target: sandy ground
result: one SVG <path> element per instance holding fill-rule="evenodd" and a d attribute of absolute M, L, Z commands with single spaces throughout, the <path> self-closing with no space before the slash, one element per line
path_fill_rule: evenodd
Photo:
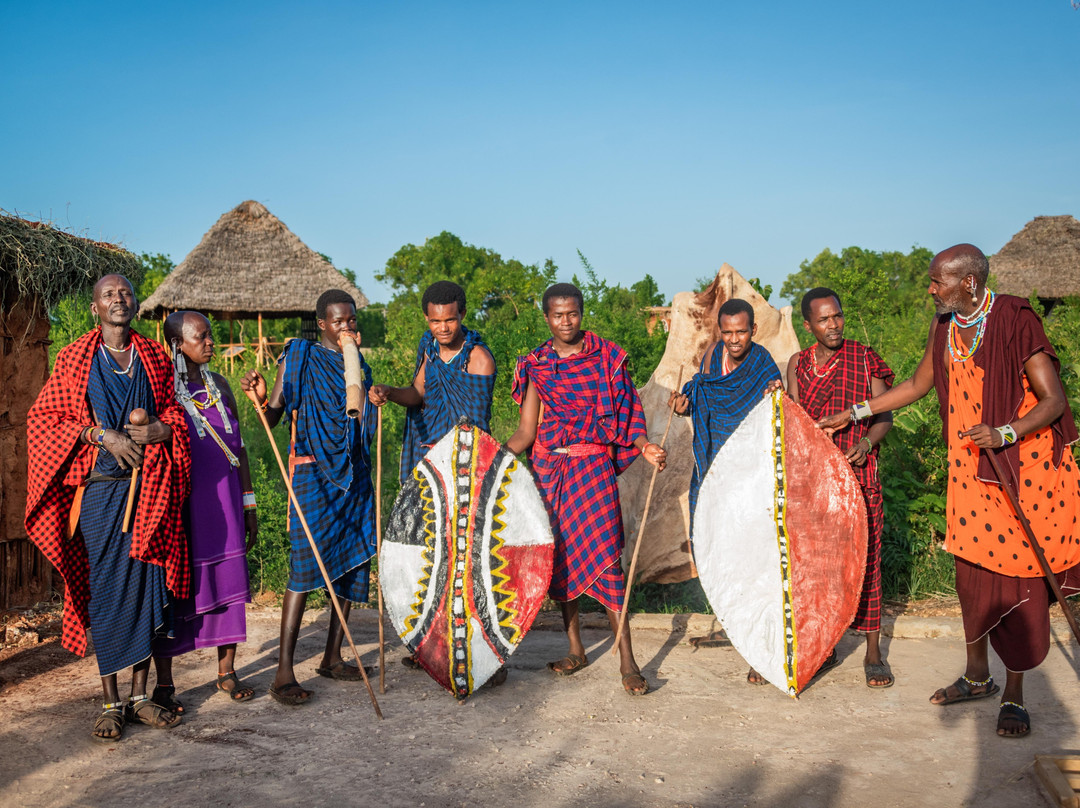
<path fill-rule="evenodd" d="M 0 665 L 0 805 L 11 806 L 197 805 L 274 806 L 697 806 L 1039 806 L 1045 799 L 1031 767 L 1035 753 L 1080 754 L 1080 700 L 1076 696 L 1080 660 L 1075 642 L 1055 644 L 1046 663 L 1028 677 L 1027 701 L 1035 726 L 1029 739 L 1005 740 L 995 736 L 996 700 L 938 708 L 926 702 L 931 691 L 953 680 L 963 667 L 963 643 L 958 637 L 885 640 L 898 683 L 891 690 L 871 691 L 863 685 L 860 638 L 848 635 L 841 644 L 843 664 L 817 681 L 796 702 L 773 688 L 745 684 L 746 666 L 732 648 L 691 651 L 684 630 L 634 630 L 636 653 L 655 691 L 640 699 L 624 695 L 606 631 L 586 631 L 591 666 L 573 677 L 557 680 L 544 665 L 563 654 L 565 639 L 558 631 L 533 630 L 511 661 L 509 682 L 460 704 L 425 675 L 402 667 L 400 645 L 388 649 L 387 692 L 378 698 L 386 720 L 376 721 L 363 685 L 333 682 L 314 675 L 327 620 L 325 611 L 312 616 L 303 631 L 298 654 L 300 683 L 318 692 L 312 704 L 294 709 L 275 704 L 268 695 L 277 650 L 277 609 L 253 607 L 249 613 L 249 642 L 241 648 L 239 673 L 260 691 L 248 704 L 233 704 L 214 692 L 214 652 L 205 651 L 177 660 L 176 677 L 189 711 L 182 725 L 168 732 L 129 726 L 120 745 L 92 744 L 88 731 L 101 703 L 95 661 L 72 657 L 52 642 L 14 651 Z M 376 659 L 377 624 L 372 613 L 354 613 L 354 634 L 369 665 Z M 1068 638 L 1064 621 L 1054 628 L 1058 641 Z M 1003 678 L 1002 665 L 994 659 L 993 672 Z"/>

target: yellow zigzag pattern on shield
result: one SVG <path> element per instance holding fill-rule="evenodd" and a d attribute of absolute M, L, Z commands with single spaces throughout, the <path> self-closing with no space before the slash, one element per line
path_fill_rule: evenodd
<path fill-rule="evenodd" d="M 421 514 L 424 524 L 424 548 L 421 552 L 423 563 L 418 588 L 414 595 L 411 612 L 404 620 L 404 631 L 400 634 L 402 638 L 413 631 L 420 618 L 426 591 L 429 586 L 434 564 L 435 524 L 435 516 L 434 499 L 427 479 L 419 470 L 419 466 L 413 470 L 413 477 L 418 482 L 421 504 Z"/>
<path fill-rule="evenodd" d="M 507 468 L 497 492 L 492 517 L 493 526 L 491 534 L 491 554 L 493 559 L 499 562 L 499 566 L 492 565 L 492 591 L 496 598 L 497 609 L 508 613 L 504 619 L 498 621 L 498 614 L 494 615 L 501 627 L 511 630 L 510 643 L 517 644 L 521 638 L 521 628 L 515 623 L 519 611 L 512 606 L 516 600 L 516 592 L 505 587 L 509 582 L 509 575 L 506 571 L 509 562 L 499 553 L 505 544 L 500 532 L 506 527 L 501 517 L 505 514 L 505 501 L 508 496 L 508 489 L 512 473 L 518 466 L 517 460 L 513 459 Z"/>

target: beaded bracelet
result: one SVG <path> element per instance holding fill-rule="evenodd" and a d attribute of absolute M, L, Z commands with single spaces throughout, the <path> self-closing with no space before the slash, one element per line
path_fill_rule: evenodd
<path fill-rule="evenodd" d="M 253 491 L 247 491 L 243 493 L 242 499 L 243 507 L 245 511 L 256 509 L 256 499 Z"/>
<path fill-rule="evenodd" d="M 1003 446 L 1009 446 L 1017 441 L 1017 434 L 1011 424 L 1006 424 L 995 429 L 1001 437 Z"/>
<path fill-rule="evenodd" d="M 874 447 L 872 442 L 869 438 L 864 436 L 859 442 L 860 445 L 864 440 L 867 444 L 867 448 L 866 453 L 868 454 L 872 451 Z"/>
<path fill-rule="evenodd" d="M 872 417 L 873 414 L 869 406 L 868 401 L 863 401 L 852 406 L 851 411 L 852 421 L 858 421 Z"/>

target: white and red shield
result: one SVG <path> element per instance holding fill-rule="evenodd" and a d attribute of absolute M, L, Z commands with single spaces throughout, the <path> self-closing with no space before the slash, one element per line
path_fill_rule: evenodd
<path fill-rule="evenodd" d="M 382 544 L 379 565 L 384 597 L 393 626 L 424 669 L 458 698 L 466 698 L 498 670 L 528 631 L 545 597 L 551 579 L 554 544 L 548 516 L 529 470 L 485 432 L 463 423 L 436 443 L 403 486 L 392 511 Z"/>
<path fill-rule="evenodd" d="M 790 397 L 780 391 L 766 397 L 753 409 L 719 451 L 701 485 L 694 524 L 693 549 L 702 587 L 733 645 L 752 667 L 782 690 L 795 697 L 811 680 L 853 619 L 859 603 L 867 554 L 867 515 L 861 488 L 843 454 Z"/>

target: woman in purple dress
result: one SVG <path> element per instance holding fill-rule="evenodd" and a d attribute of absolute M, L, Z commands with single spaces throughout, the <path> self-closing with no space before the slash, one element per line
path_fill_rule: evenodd
<path fill-rule="evenodd" d="M 190 542 L 193 598 L 172 602 L 172 631 L 168 639 L 159 640 L 155 646 L 157 678 L 153 699 L 177 713 L 184 709 L 176 699 L 172 676 L 172 658 L 199 648 L 217 647 L 218 663 L 217 688 L 236 702 L 248 701 L 255 692 L 239 680 L 235 672 L 236 643 L 246 640 L 245 604 L 251 601 L 246 555 L 257 539 L 257 518 L 248 461 L 239 430 L 236 401 L 225 378 L 207 369 L 214 347 L 210 321 L 195 311 L 178 311 L 166 319 L 163 333 L 172 348 L 176 371 L 176 398 L 185 411 L 191 449 L 191 495 L 184 509 L 184 523 Z"/>

